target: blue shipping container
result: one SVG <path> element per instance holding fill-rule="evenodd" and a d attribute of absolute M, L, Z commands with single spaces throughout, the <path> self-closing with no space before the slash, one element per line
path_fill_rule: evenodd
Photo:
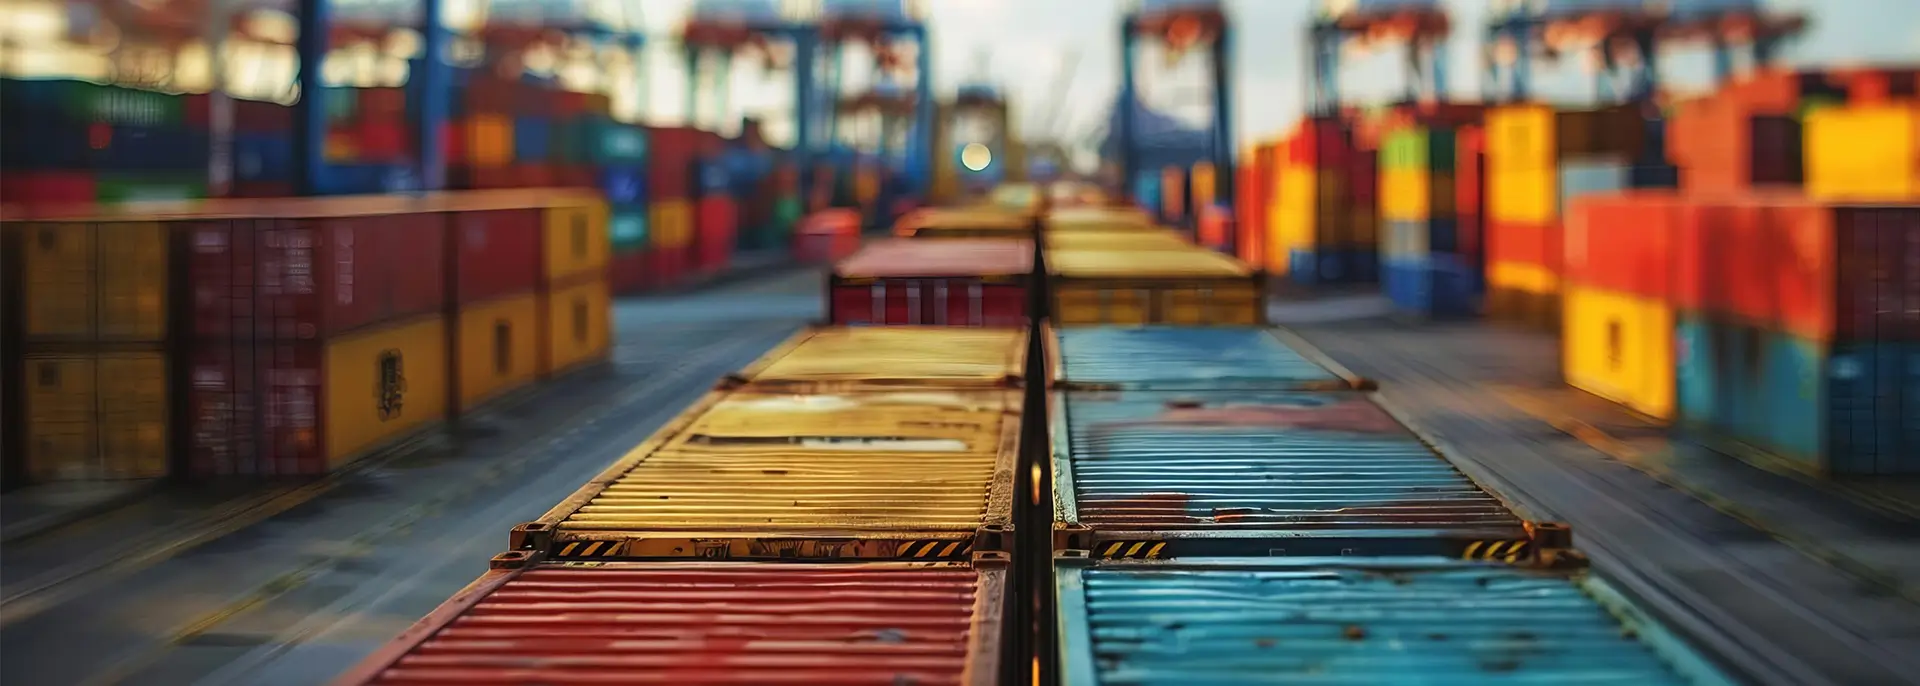
<path fill-rule="evenodd" d="M 1282 334 L 1274 329 L 1252 327 L 1188 327 L 1172 326 L 1108 327 L 1072 327 L 1058 330 L 1060 366 L 1056 378 L 1074 387 L 1173 390 L 1320 390 L 1365 387 L 1367 382 L 1316 353 L 1304 353 L 1281 339 Z"/>
<path fill-rule="evenodd" d="M 1163 180 L 1160 174 L 1157 170 L 1137 172 L 1132 184 L 1132 193 L 1137 204 L 1150 215 L 1157 217 L 1161 214 Z"/>
<path fill-rule="evenodd" d="M 235 178 L 240 181 L 286 181 L 292 178 L 294 169 L 293 160 L 293 141 L 291 137 L 276 135 L 234 134 L 232 155 Z"/>
<path fill-rule="evenodd" d="M 1093 539 L 1087 548 L 1096 558 L 1137 557 L 1355 555 L 1528 556 L 1530 535 L 1522 519 L 1497 497 L 1477 485 L 1364 394 L 1255 391 L 1071 391 L 1064 394 L 1054 424 L 1058 520 L 1089 528 Z"/>
<path fill-rule="evenodd" d="M 1589 574 L 1545 574 L 1505 566 L 1438 560 L 1324 558 L 1304 560 L 1210 560 L 1181 564 L 1106 563 L 1063 567 L 1055 571 L 1059 608 L 1061 683 L 1071 686 L 1118 684 L 1568 684 L 1601 683 L 1646 686 L 1733 686 L 1730 678 L 1605 581 Z"/>
<path fill-rule="evenodd" d="M 1289 254 L 1289 280 L 1299 285 L 1308 286 L 1355 283 L 1370 283 L 1378 281 L 1379 263 L 1378 247 L 1357 249 L 1294 249 Z"/>
<path fill-rule="evenodd" d="M 644 205 L 647 201 L 645 169 L 614 167 L 606 167 L 601 169 L 600 186 L 609 204 L 618 207 L 623 206 Z"/>
<path fill-rule="evenodd" d="M 730 178 L 723 158 L 716 157 L 699 161 L 695 163 L 701 195 L 723 195 L 729 192 Z"/>
<path fill-rule="evenodd" d="M 1459 255 L 1437 254 L 1426 257 L 1412 256 L 1388 258 L 1382 274 L 1384 290 L 1397 310 L 1434 318 L 1468 317 L 1477 313 L 1478 273 Z"/>
<path fill-rule="evenodd" d="M 551 122 L 538 118 L 523 117 L 515 119 L 514 128 L 514 161 L 522 163 L 536 163 L 546 161 L 556 156 L 552 141 L 554 132 Z"/>
<path fill-rule="evenodd" d="M 0 167 L 9 171 L 46 170 L 84 170 L 105 166 L 106 152 L 93 147 L 92 125 L 80 122 L 50 121 L 27 121 L 17 129 L 8 129 L 0 145 Z"/>

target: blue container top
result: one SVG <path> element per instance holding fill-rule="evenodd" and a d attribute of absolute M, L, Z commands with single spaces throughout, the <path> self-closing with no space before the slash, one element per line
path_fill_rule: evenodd
<path fill-rule="evenodd" d="M 1240 389 L 1313 390 L 1353 387 L 1359 381 L 1309 359 L 1280 340 L 1273 329 L 1250 327 L 1111 326 L 1062 329 L 1058 333 L 1064 380 L 1076 386 L 1089 386 L 1172 390 L 1193 389 Z"/>
<path fill-rule="evenodd" d="M 1057 574 L 1062 629 L 1063 683 L 1079 686 L 1110 684 L 1240 684 L 1245 683 L 1477 685 L 1492 684 L 1600 684 L 1730 686 L 1733 682 L 1602 580 L 1584 575 L 1549 575 L 1511 567 L 1446 561 L 1379 558 L 1308 558 L 1297 562 L 1222 561 L 1199 565 L 1123 565 L 1061 569 Z"/>
<path fill-rule="evenodd" d="M 1283 532 L 1292 537 L 1354 534 L 1427 540 L 1436 536 L 1525 538 L 1523 521 L 1500 500 L 1479 487 L 1363 394 L 1223 391 L 1068 392 L 1062 421 L 1056 422 L 1056 444 L 1066 451 L 1061 478 L 1071 486 L 1066 518 L 1097 529 L 1147 531 L 1224 530 L 1246 534 Z"/>

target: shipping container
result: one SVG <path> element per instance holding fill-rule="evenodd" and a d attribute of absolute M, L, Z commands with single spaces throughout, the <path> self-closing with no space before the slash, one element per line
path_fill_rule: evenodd
<path fill-rule="evenodd" d="M 671 559 L 786 560 L 892 560 L 965 561 L 979 552 L 1008 552 L 1010 544 L 1013 475 L 1020 452 L 1019 392 L 1010 390 L 957 391 L 926 389 L 813 394 L 714 392 L 536 521 L 515 528 L 510 547 L 561 560 Z"/>
<path fill-rule="evenodd" d="M 1060 234 L 1077 232 L 1164 231 L 1153 223 L 1151 215 L 1141 209 L 1130 207 L 1072 207 L 1052 210 L 1045 219 L 1045 231 Z"/>
<path fill-rule="evenodd" d="M 1445 253 L 1384 255 L 1381 276 L 1383 290 L 1397 309 L 1426 317 L 1439 319 L 1475 316 L 1479 312 L 1483 281 L 1480 269 L 1465 256 Z"/>
<path fill-rule="evenodd" d="M 609 359 L 612 347 L 612 312 L 610 286 L 603 276 L 567 286 L 556 286 L 539 294 L 539 305 L 544 321 L 540 329 L 545 335 L 541 369 L 543 375 L 556 374 L 598 361 Z"/>
<path fill-rule="evenodd" d="M 1055 570 L 1061 683 L 1073 686 L 1152 683 L 1473 684 L 1516 683 L 1620 683 L 1686 686 L 1731 686 L 1736 682 L 1602 578 L 1586 572 L 1544 573 L 1491 563 L 1343 557 L 1311 560 L 1214 560 L 1177 563 L 1112 562 L 1064 564 Z"/>
<path fill-rule="evenodd" d="M 1908 343 L 1858 342 L 1820 342 L 1717 317 L 1684 312 L 1677 316 L 1676 341 L 1678 414 L 1680 421 L 1711 436 L 1754 448 L 1775 459 L 1775 464 L 1822 476 L 1879 476 L 1920 474 L 1920 387 L 1920 346 Z"/>
<path fill-rule="evenodd" d="M 1585 196 L 1571 205 L 1564 225 L 1562 279 L 1568 287 L 1576 285 L 1666 302 L 1672 292 L 1674 244 L 1686 201 L 1676 194 L 1659 190 Z"/>
<path fill-rule="evenodd" d="M 540 354 L 544 330 L 540 315 L 541 299 L 531 292 L 517 295 L 509 295 L 464 304 L 457 312 L 458 329 L 452 352 L 458 372 L 455 380 L 459 411 L 470 409 L 492 398 L 528 385 L 537 379 L 541 371 Z"/>
<path fill-rule="evenodd" d="M 1061 251 L 1048 254 L 1048 268 L 1052 271 L 1054 319 L 1062 325 L 1112 324 L 1161 324 L 1256 325 L 1266 322 L 1265 276 L 1230 257 L 1199 248 L 1182 251 Z"/>
<path fill-rule="evenodd" d="M 1087 550 L 1096 558 L 1157 558 L 1206 556 L 1426 555 L 1532 561 L 1546 544 L 1535 539 L 1549 530 L 1527 524 L 1499 497 L 1469 479 L 1364 394 L 1261 391 L 1126 391 L 1067 391 L 1054 398 L 1060 411 L 1053 419 L 1056 520 L 1068 533 L 1067 548 Z"/>
<path fill-rule="evenodd" d="M 167 361 L 160 352 L 38 352 L 28 349 L 21 358 L 25 458 L 26 476 L 34 482 L 159 478 L 168 475 L 169 422 Z"/>
<path fill-rule="evenodd" d="M 658 285 L 654 268 L 655 257 L 652 251 L 644 249 L 621 251 L 617 249 L 610 259 L 608 277 L 612 295 L 623 296 L 646 292 Z"/>
<path fill-rule="evenodd" d="M 814 327 L 796 334 L 730 378 L 732 383 L 766 391 L 821 392 L 857 388 L 994 388 L 1017 387 L 1022 383 L 1027 361 L 1028 333 L 1025 328 L 975 328 L 919 326 L 843 327 Z"/>
<path fill-rule="evenodd" d="M 289 339 L 322 339 L 362 327 L 443 310 L 445 301 L 445 224 L 441 215 L 400 214 L 354 214 L 359 198 L 320 201 L 306 201 L 287 210 L 288 217 L 191 222 L 189 229 L 191 288 L 195 298 L 194 333 L 198 336 L 219 338 L 238 333 Z M 320 210 L 303 218 L 304 209 Z"/>
<path fill-rule="evenodd" d="M 905 239 L 893 239 L 870 244 L 835 266 L 828 289 L 829 322 L 839 325 L 892 324 L 1003 327 L 1024 327 L 1027 320 L 1027 290 L 1033 265 L 1032 241 L 1017 239 L 958 239 L 934 242 Z"/>
<path fill-rule="evenodd" d="M 1078 327 L 1061 329 L 1054 333 L 1056 343 L 1051 376 L 1055 387 L 1079 390 L 1336 390 L 1373 388 L 1372 381 L 1359 377 L 1287 331 L 1272 328 L 1147 326 L 1143 327 Z"/>
<path fill-rule="evenodd" d="M 1674 310 L 1665 299 L 1596 287 L 1569 284 L 1563 297 L 1562 366 L 1567 383 L 1655 419 L 1668 421 L 1673 415 L 1675 379 L 1673 350 Z"/>
<path fill-rule="evenodd" d="M 157 221 L 124 221 L 116 222 L 56 222 L 25 224 L 13 237 L 22 242 L 22 333 L 27 340 L 49 342 L 143 341 L 155 342 L 167 339 L 168 286 L 170 275 L 170 232 L 167 226 Z"/>
<path fill-rule="evenodd" d="M 1682 169 L 1681 184 L 1688 192 L 1725 193 L 1772 187 L 1797 187 L 1802 184 L 1805 172 L 1803 127 L 1800 121 L 1786 112 L 1757 111 L 1751 104 L 1723 95 L 1686 102 L 1669 122 L 1670 158 Z"/>
<path fill-rule="evenodd" d="M 336 681 L 334 686 L 391 686 L 432 683 L 471 685 L 544 683 L 669 684 L 847 684 L 851 685 L 950 684 L 985 686 L 1008 683 L 1002 675 L 1026 666 L 1007 656 L 1005 640 L 1014 633 L 1005 624 L 1011 595 L 1004 566 L 925 562 L 842 565 L 774 563 L 619 562 L 590 566 L 532 563 L 516 552 L 495 557 L 494 568 Z"/>
<path fill-rule="evenodd" d="M 462 305 L 503 296 L 531 293 L 541 283 L 543 240 L 543 217 L 540 208 L 460 211 L 451 214 L 455 256 L 452 269 L 454 301 Z"/>
<path fill-rule="evenodd" d="M 993 209 L 971 208 L 960 209 L 941 208 L 931 208 L 913 211 L 899 218 L 894 225 L 894 234 L 899 237 L 918 238 L 1031 238 L 1034 223 L 1026 215 Z"/>
<path fill-rule="evenodd" d="M 588 194 L 576 193 L 557 198 L 544 209 L 544 278 L 549 286 L 604 273 L 611 245 L 608 228 L 608 208 L 604 201 Z"/>
<path fill-rule="evenodd" d="M 1045 235 L 1045 245 L 1049 251 L 1103 251 L 1126 250 L 1168 251 L 1191 250 L 1196 246 L 1180 233 L 1170 230 L 1156 229 L 1149 231 L 1123 231 L 1115 232 L 1050 230 Z"/>
<path fill-rule="evenodd" d="M 444 319 L 436 315 L 358 330 L 326 340 L 263 340 L 240 337 L 231 342 L 207 341 L 196 345 L 192 354 L 187 422 L 191 435 L 191 466 L 195 476 L 311 476 L 325 473 L 401 436 L 429 427 L 444 418 L 449 402 L 447 333 Z"/>
<path fill-rule="evenodd" d="M 739 206 L 733 198 L 725 195 L 708 195 L 695 201 L 695 260 L 702 272 L 711 273 L 725 268 L 737 247 L 739 231 Z"/>
<path fill-rule="evenodd" d="M 1884 105 L 1859 105 L 1815 111 L 1806 116 L 1806 173 L 1808 194 L 1819 199 L 1861 201 L 1911 201 L 1920 197 L 1920 106 L 1908 101 Z"/>
<path fill-rule="evenodd" d="M 97 196 L 96 177 L 90 172 L 32 171 L 16 171 L 10 170 L 0 171 L 0 202 L 23 205 L 51 205 L 55 206 L 94 202 Z"/>

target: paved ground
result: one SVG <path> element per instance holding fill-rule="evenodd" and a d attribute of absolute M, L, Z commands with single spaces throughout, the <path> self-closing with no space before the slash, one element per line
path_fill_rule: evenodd
<path fill-rule="evenodd" d="M 732 370 L 739 368 L 820 313 L 819 272 L 770 271 L 705 293 L 620 303 L 617 307 L 618 345 L 613 366 L 476 416 L 456 435 L 423 440 L 370 467 L 329 482 L 238 497 L 233 493 L 169 493 L 9 545 L 0 566 L 0 684 L 222 684 L 267 686 L 321 684 L 389 639 L 484 571 L 487 559 L 505 548 L 510 527 L 539 516 Z"/>
<path fill-rule="evenodd" d="M 1818 485 L 1763 471 L 1689 443 L 1557 382 L 1558 352 L 1548 337 L 1473 325 L 1408 325 L 1381 318 L 1378 300 L 1363 297 L 1276 306 L 1275 317 L 1357 372 L 1380 381 L 1381 398 L 1446 449 L 1461 466 L 1538 516 L 1572 523 L 1578 545 L 1593 556 L 1596 570 L 1618 582 L 1713 651 L 1727 654 L 1758 682 L 1795 685 L 1920 683 L 1920 606 L 1914 600 L 1920 576 L 1920 524 L 1912 515 L 1912 484 Z"/>

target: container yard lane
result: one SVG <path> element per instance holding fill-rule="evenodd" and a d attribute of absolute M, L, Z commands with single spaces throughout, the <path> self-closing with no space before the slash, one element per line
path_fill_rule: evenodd
<path fill-rule="evenodd" d="M 469 416 L 458 432 L 418 440 L 320 486 L 287 489 L 213 506 L 192 498 L 151 499 L 9 546 L 2 566 L 7 589 L 0 619 L 0 684 L 322 684 L 390 639 L 473 579 L 505 542 L 505 531 L 537 517 L 709 389 L 724 374 L 739 369 L 820 314 L 817 271 L 767 273 L 697 294 L 616 303 L 617 344 L 612 366 Z"/>

